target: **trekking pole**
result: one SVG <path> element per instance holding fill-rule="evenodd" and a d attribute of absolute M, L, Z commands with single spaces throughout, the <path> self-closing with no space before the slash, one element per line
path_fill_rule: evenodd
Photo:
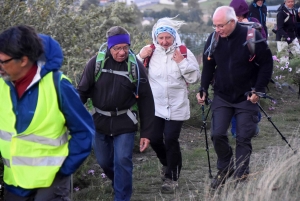
<path fill-rule="evenodd" d="M 206 149 L 208 161 L 209 171 L 209 178 L 213 178 L 211 168 L 209 152 L 208 140 L 207 136 L 207 132 L 206 125 L 207 125 L 206 121 L 208 117 L 209 113 L 211 109 L 211 106 L 210 106 L 206 115 L 205 117 L 205 114 L 204 105 L 201 106 L 202 112 L 202 117 L 203 123 L 201 127 L 200 133 L 200 135 L 202 131 L 204 128 L 205 139 L 206 145 Z M 206 99 L 205 104 L 207 104 L 211 102 L 207 97 L 207 101 Z M 200 92 L 200 96 L 202 97 L 202 95 Z"/>
<path fill-rule="evenodd" d="M 268 120 L 270 122 L 280 135 L 283 141 L 284 140 L 286 142 L 289 147 L 293 150 L 293 151 L 295 155 L 297 151 L 293 149 L 286 139 L 276 126 L 271 119 L 270 115 L 269 117 L 268 115 L 263 109 L 259 103 L 258 102 L 256 103 L 262 112 L 264 113 Z M 252 92 L 253 93 L 254 93 L 261 98 L 265 98 L 265 99 L 267 98 L 271 100 L 275 100 L 269 96 L 268 97 L 265 93 L 257 92 Z M 251 92 L 247 92 L 246 94 L 249 96 L 251 96 Z"/>
<path fill-rule="evenodd" d="M 73 174 L 71 174 L 70 182 L 70 186 L 71 190 L 70 188 L 71 192 L 71 201 L 73 200 L 73 196 L 74 192 L 73 187 L 74 189 L 73 182 Z"/>

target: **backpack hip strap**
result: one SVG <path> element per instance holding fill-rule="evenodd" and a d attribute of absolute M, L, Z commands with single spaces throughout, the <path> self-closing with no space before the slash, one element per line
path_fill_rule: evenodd
<path fill-rule="evenodd" d="M 128 71 L 118 71 L 110 69 L 102 69 L 101 71 L 106 73 L 110 73 L 123 76 L 129 79 L 131 83 L 133 81 L 129 78 L 129 74 Z"/>
<path fill-rule="evenodd" d="M 138 122 L 135 115 L 131 110 L 133 108 L 117 111 L 119 110 L 113 111 L 105 111 L 98 109 L 100 108 L 94 107 L 96 112 L 101 114 L 105 116 L 110 116 L 110 117 L 114 116 L 118 116 L 126 113 L 131 120 L 132 120 L 134 124 L 137 124 Z"/>

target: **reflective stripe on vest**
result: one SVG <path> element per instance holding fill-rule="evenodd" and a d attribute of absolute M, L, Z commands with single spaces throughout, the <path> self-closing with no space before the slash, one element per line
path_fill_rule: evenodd
<path fill-rule="evenodd" d="M 56 139 L 47 138 L 42 136 L 38 136 L 33 134 L 24 135 L 16 136 L 16 138 L 19 138 L 23 140 L 28 141 L 34 142 L 46 145 L 55 146 L 59 146 L 64 144 L 68 142 L 68 133 L 63 133 L 65 134 Z M 0 130 L 0 138 L 2 138 L 2 140 L 9 141 L 11 141 L 12 133 L 3 131 Z"/>
<path fill-rule="evenodd" d="M 20 157 L 13 157 L 12 160 L 12 165 L 18 165 L 35 166 L 61 166 L 65 158 L 66 157 L 38 157 L 34 158 L 28 157 L 22 157 L 18 156 Z"/>
<path fill-rule="evenodd" d="M 37 158 L 23 157 L 13 157 L 12 160 L 12 165 L 17 165 L 36 166 L 58 166 L 62 165 L 63 161 L 64 161 L 65 157 L 41 157 Z M 10 160 L 8 159 L 2 158 L 4 166 L 10 167 Z"/>
<path fill-rule="evenodd" d="M 52 184 L 55 177 L 69 152 L 68 147 L 68 143 L 69 137 L 66 131 L 64 115 L 60 111 L 55 87 L 53 81 L 53 72 L 46 74 L 39 82 L 38 87 L 38 98 L 36 108 L 32 119 L 26 130 L 21 133 L 17 133 L 15 126 L 17 122 L 12 103 L 11 96 L 16 96 L 14 91 L 0 78 L 0 92 L 1 102 L 6 104 L 0 104 L 0 148 L 4 165 L 4 172 L 3 179 L 6 184 L 21 187 L 27 189 L 31 189 L 48 187 Z"/>

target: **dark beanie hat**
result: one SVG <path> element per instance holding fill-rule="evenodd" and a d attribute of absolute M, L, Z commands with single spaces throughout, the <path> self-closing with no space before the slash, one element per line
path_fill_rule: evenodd
<path fill-rule="evenodd" d="M 232 0 L 229 6 L 232 7 L 233 7 L 234 10 L 237 16 L 242 16 L 246 15 L 249 11 L 248 5 L 245 0 Z"/>
<path fill-rule="evenodd" d="M 126 44 L 130 45 L 130 35 L 128 31 L 124 28 L 120 26 L 113 26 L 115 27 L 111 27 L 107 32 L 106 35 L 108 39 L 107 38 L 108 49 L 109 49 L 114 46 L 118 44 L 124 43 L 128 43 Z"/>

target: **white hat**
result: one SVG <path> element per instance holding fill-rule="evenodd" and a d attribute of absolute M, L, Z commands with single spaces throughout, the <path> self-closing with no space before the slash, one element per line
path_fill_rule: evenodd
<path fill-rule="evenodd" d="M 176 31 L 176 37 L 174 43 L 178 45 L 179 47 L 181 44 L 181 40 L 179 35 L 177 31 L 183 24 L 186 24 L 182 21 L 173 20 L 178 16 L 178 14 L 176 17 L 172 18 L 167 17 L 161 18 L 158 20 L 156 24 L 155 23 L 152 29 L 152 35 L 153 43 L 155 44 L 157 43 L 156 38 L 154 32 L 155 34 L 156 29 L 159 29 L 157 28 L 162 27 L 167 26 L 165 27 L 170 27 Z"/>

